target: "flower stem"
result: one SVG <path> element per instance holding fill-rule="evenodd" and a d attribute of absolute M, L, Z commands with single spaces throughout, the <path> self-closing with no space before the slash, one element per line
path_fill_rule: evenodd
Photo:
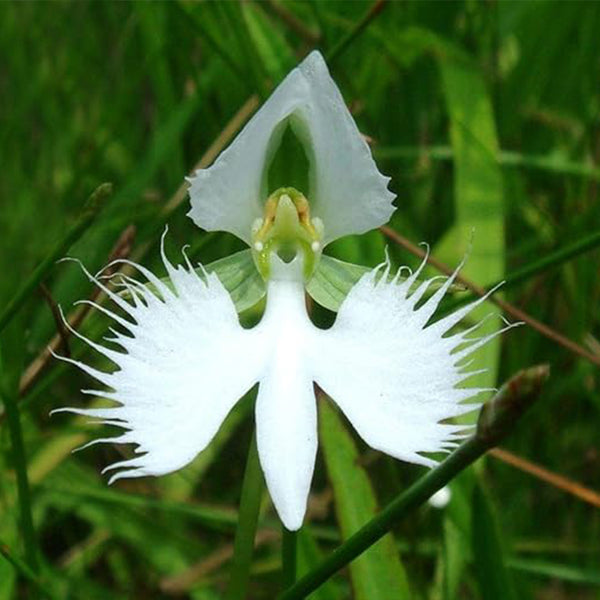
<path fill-rule="evenodd" d="M 460 447 L 435 469 L 430 471 L 396 499 L 334 551 L 317 567 L 299 580 L 280 596 L 280 600 L 290 600 L 304 598 L 384 536 L 399 519 L 425 502 L 436 491 L 443 487 L 456 475 L 472 463 L 486 451 L 486 445 L 477 438 L 472 437 Z"/>
<path fill-rule="evenodd" d="M 389 0 L 376 0 L 369 8 L 365 14 L 359 22 L 355 24 L 351 31 L 343 38 L 336 45 L 326 56 L 327 63 L 331 65 L 361 34 L 376 17 L 380 14 L 387 4 Z"/>
<path fill-rule="evenodd" d="M 258 519 L 262 494 L 264 485 L 259 460 L 256 441 L 256 433 L 254 433 L 251 442 L 243 480 L 238 522 L 234 545 L 234 553 L 229 585 L 226 596 L 226 600 L 242 600 L 246 595 L 246 588 L 248 582 L 254 547 L 254 542 Z"/>
<path fill-rule="evenodd" d="M 28 567 L 34 574 L 38 570 L 37 547 L 32 515 L 25 449 L 19 411 L 17 404 L 17 386 L 18 378 L 15 373 L 8 372 L 11 365 L 5 355 L 7 346 L 11 348 L 13 357 L 21 353 L 14 349 L 17 345 L 12 338 L 7 335 L 2 338 L 3 345 L 0 349 L 0 400 L 4 406 L 10 436 L 14 470 L 16 475 L 17 491 L 20 514 L 20 526 Z M 13 328 L 9 328 L 9 335 Z"/>
<path fill-rule="evenodd" d="M 519 372 L 505 384 L 493 398 L 485 404 L 480 414 L 476 434 L 465 442 L 435 469 L 430 471 L 416 482 L 406 491 L 398 496 L 377 515 L 335 550 L 319 565 L 300 579 L 279 596 L 279 600 L 293 600 L 305 598 L 324 583 L 334 574 L 353 560 L 384 536 L 399 520 L 418 507 L 456 476 L 512 431 L 519 418 L 537 399 L 543 383 L 548 375 L 548 367 L 540 366 Z"/>
<path fill-rule="evenodd" d="M 42 581 L 38 577 L 36 573 L 32 570 L 28 564 L 12 553 L 8 545 L 0 540 L 0 554 L 7 560 L 20 575 L 31 583 L 44 597 L 48 597 L 52 600 L 58 600 L 58 598 L 51 589 L 45 588 Z"/>
<path fill-rule="evenodd" d="M 288 530 L 282 525 L 282 546 L 281 550 L 282 554 L 282 583 L 284 590 L 292 585 L 293 585 L 296 579 L 297 553 L 297 532 Z"/>

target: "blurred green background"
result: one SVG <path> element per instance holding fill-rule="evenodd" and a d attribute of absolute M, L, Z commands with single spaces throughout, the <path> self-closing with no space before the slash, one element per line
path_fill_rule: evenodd
<path fill-rule="evenodd" d="M 600 216 L 600 4 L 593 2 L 339 2 L 270 0 L 265 2 L 7 2 L 0 4 L 0 312 L 79 220 L 87 197 L 104 180 L 114 183 L 114 193 L 103 210 L 83 224 L 81 238 L 67 251 L 95 273 L 118 249 L 163 274 L 156 245 L 166 222 L 171 227 L 166 247 L 173 256 L 186 243 L 194 260 L 208 263 L 243 247 L 229 234 L 205 234 L 186 217 L 187 200 L 178 188 L 200 159 L 206 167 L 278 82 L 314 47 L 321 50 L 382 172 L 390 176 L 398 208 L 390 226 L 412 242 L 428 241 L 436 257 L 454 267 L 473 243 L 464 275 L 483 286 L 508 277 L 504 298 L 585 349 L 583 357 L 527 326 L 507 335 L 485 352 L 491 386 L 526 366 L 548 361 L 554 370 L 542 400 L 505 444 L 506 450 L 593 490 L 600 490 L 599 300 Z M 222 598 L 228 580 L 241 483 L 252 426 L 252 398 L 245 399 L 228 419 L 214 442 L 190 467 L 168 477 L 127 481 L 109 488 L 98 470 L 119 456 L 114 446 L 97 446 L 73 456 L 70 450 L 103 432 L 75 418 L 47 415 L 56 406 L 87 403 L 78 390 L 90 384 L 82 374 L 53 360 L 35 374 L 38 358 L 58 329 L 52 308 L 58 303 L 70 315 L 73 302 L 93 293 L 78 267 L 52 261 L 44 276 L 45 294 L 37 286 L 15 305 L 20 310 L 1 334 L 3 394 L 19 402 L 39 563 L 37 576 L 0 558 L 0 599 L 53 596 L 60 598 Z M 563 490 L 492 456 L 458 477 L 447 508 L 423 507 L 395 528 L 384 549 L 371 552 L 310 598 L 414 599 L 600 599 L 600 513 L 597 496 L 577 497 L 569 481 Z M 350 430 L 331 426 L 321 444 L 306 528 L 300 537 L 299 570 L 307 571 L 377 510 L 425 471 L 368 450 Z M 0 542 L 13 560 L 26 561 L 9 427 L 3 412 L 0 423 Z M 274 598 L 279 589 L 279 525 L 265 495 L 248 598 Z M 418 264 L 415 257 L 377 231 L 333 244 L 330 254 L 370 267 L 382 261 L 387 244 L 394 264 Z M 272 181 L 301 185 L 304 162 L 279 156 L 270 171 Z M 105 334 L 107 322 L 92 313 L 80 325 L 84 333 L 98 339 Z M 358 480 L 350 486 L 336 466 L 336 448 L 346 449 L 340 459 Z M 71 354 L 85 357 L 87 349 L 70 339 Z M 315 320 L 331 321 L 331 315 L 316 308 Z"/>

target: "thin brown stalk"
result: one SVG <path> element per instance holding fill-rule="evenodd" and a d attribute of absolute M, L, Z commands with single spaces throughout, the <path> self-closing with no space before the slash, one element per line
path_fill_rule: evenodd
<path fill-rule="evenodd" d="M 490 296 L 488 300 L 501 308 L 504 312 L 519 320 L 524 322 L 549 339 L 596 365 L 600 365 L 600 357 L 590 352 L 582 346 L 571 340 L 512 304 L 495 296 Z M 392 229 L 383 225 L 380 230 L 385 236 L 403 247 L 411 253 L 421 258 L 425 258 L 426 254 L 423 250 Z M 488 290 L 476 284 L 470 280 L 458 274 L 456 280 L 477 295 L 481 297 L 487 294 Z M 427 262 L 446 275 L 451 275 L 454 271 L 448 266 L 432 256 L 427 256 Z"/>
<path fill-rule="evenodd" d="M 44 349 L 29 365 L 24 372 L 20 380 L 19 393 L 21 397 L 27 394 L 42 372 L 50 360 L 52 355 L 51 352 L 56 352 L 60 351 L 61 344 L 66 342 L 70 334 L 66 326 L 63 331 L 56 334 Z M 112 250 L 109 256 L 108 262 L 121 258 L 125 258 L 130 254 L 136 230 L 134 226 L 129 226 L 123 231 Z M 87 304 L 82 304 L 68 316 L 67 321 L 73 329 L 77 329 L 89 313 L 91 306 Z M 88 299 L 91 301 L 98 301 L 100 294 L 99 288 L 95 288 Z M 59 314 L 58 319 L 63 326 L 62 319 Z M 0 416 L 0 423 L 3 417 Z"/>
<path fill-rule="evenodd" d="M 185 594 L 199 581 L 212 573 L 231 560 L 234 553 L 234 543 L 226 543 L 198 562 L 177 575 L 163 578 L 160 583 L 160 588 L 163 593 L 170 595 L 180 595 Z M 258 547 L 267 543 L 277 541 L 281 536 L 279 531 L 268 529 L 258 530 L 255 539 L 254 546 Z"/>
<path fill-rule="evenodd" d="M 600 509 L 600 493 L 590 489 L 566 477 L 560 475 L 501 448 L 494 448 L 488 452 L 498 459 L 549 484 L 566 492 Z"/>
<path fill-rule="evenodd" d="M 259 96 L 253 95 L 248 98 L 205 152 L 198 162 L 191 171 L 192 173 L 199 169 L 205 168 L 211 165 L 216 158 L 229 142 L 243 126 L 249 118 L 259 106 Z M 186 199 L 188 186 L 184 181 L 163 208 L 161 212 L 164 216 L 169 215 Z"/>
<path fill-rule="evenodd" d="M 248 98 L 205 152 L 190 172 L 191 175 L 198 169 L 209 167 L 219 154 L 243 126 L 257 108 L 260 101 L 258 95 L 253 95 Z M 173 212 L 185 201 L 188 191 L 188 186 L 187 182 L 183 182 L 178 188 L 161 210 L 162 221 L 166 221 Z M 132 256 L 133 261 L 138 262 L 146 255 L 152 246 L 152 243 L 145 243 L 136 249 Z M 120 271 L 126 274 L 130 274 L 131 267 L 125 265 Z"/>
<path fill-rule="evenodd" d="M 276 0 L 266 0 L 269 7 L 275 15 L 293 31 L 306 42 L 312 46 L 316 45 L 320 38 L 319 34 L 310 29 L 292 12 L 280 2 Z"/>
<path fill-rule="evenodd" d="M 240 108 L 206 151 L 191 171 L 201 168 L 205 168 L 210 165 L 258 107 L 259 101 L 258 96 L 252 95 Z M 23 375 L 20 385 L 20 396 L 25 395 L 30 389 L 50 360 L 51 355 L 50 350 L 57 352 L 60 344 L 60 337 L 55 335 L 48 345 L 28 367 Z M 131 249 L 133 238 L 132 234 L 135 230 L 128 228 L 123 233 L 109 257 L 108 262 L 131 255 L 133 261 L 139 261 L 148 251 L 151 246 L 150 244 L 142 244 L 135 252 L 131 253 Z M 161 212 L 165 219 L 180 206 L 187 196 L 187 183 L 182 183 L 163 208 Z M 67 318 L 69 323 L 75 330 L 80 325 L 87 315 L 91 307 L 87 305 L 82 305 Z M 97 288 L 88 299 L 98 302 L 102 301 L 103 296 Z M 127 273 L 131 269 L 126 265 L 121 268 L 120 272 Z M 3 418 L 0 414 L 0 423 Z"/>
<path fill-rule="evenodd" d="M 352 30 L 328 53 L 326 57 L 327 63 L 331 65 L 351 44 L 355 39 L 361 35 L 363 31 L 367 28 L 376 17 L 380 15 L 383 10 L 388 4 L 389 0 L 376 0 L 371 5 L 361 20 L 353 26 Z"/>
<path fill-rule="evenodd" d="M 68 341 L 69 333 L 68 329 L 66 328 L 61 315 L 60 310 L 49 289 L 44 283 L 40 283 L 39 288 L 41 294 L 45 300 L 49 307 L 53 316 L 57 330 L 57 335 L 62 352 L 65 356 L 70 357 L 70 349 Z"/>

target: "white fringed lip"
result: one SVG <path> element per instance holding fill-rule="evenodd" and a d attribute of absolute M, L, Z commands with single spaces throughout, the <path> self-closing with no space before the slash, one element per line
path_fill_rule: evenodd
<path fill-rule="evenodd" d="M 466 379 L 472 375 L 464 361 L 468 355 L 513 325 L 480 338 L 472 337 L 477 326 L 447 335 L 484 297 L 431 324 L 431 317 L 456 276 L 457 271 L 428 299 L 421 303 L 431 280 L 416 284 L 422 267 L 404 281 L 389 277 L 389 264 L 365 274 L 345 298 L 333 327 L 325 331 L 314 326 L 306 312 L 300 257 L 287 264 L 274 255 L 275 275 L 268 283 L 267 307 L 261 323 L 249 330 L 241 327 L 231 298 L 216 275 L 197 270 L 188 262 L 175 268 L 161 251 L 170 282 L 168 286 L 145 267 L 134 265 L 147 283 L 130 278 L 122 282 L 129 293 L 129 301 L 109 289 L 102 281 L 85 271 L 90 280 L 106 292 L 119 311 L 97 306 L 120 327 L 105 346 L 79 336 L 117 366 L 108 374 L 75 359 L 64 358 L 111 390 L 84 390 L 115 402 L 111 408 L 66 408 L 57 410 L 85 415 L 125 430 L 120 436 L 96 441 L 136 444 L 135 456 L 105 468 L 116 471 L 109 480 L 165 474 L 182 468 L 207 446 L 238 399 L 257 383 L 256 421 L 259 456 L 273 502 L 286 528 L 294 530 L 302 526 L 317 450 L 316 404 L 313 386 L 315 382 L 336 402 L 360 435 L 372 447 L 405 461 L 430 466 L 436 464 L 430 453 L 447 452 L 464 436 L 464 426 L 447 422 L 479 405 L 464 403 L 483 390 L 463 387 Z"/>

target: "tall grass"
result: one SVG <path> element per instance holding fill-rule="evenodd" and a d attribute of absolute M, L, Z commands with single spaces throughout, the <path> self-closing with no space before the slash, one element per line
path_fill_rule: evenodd
<path fill-rule="evenodd" d="M 330 68 L 398 199 L 391 227 L 411 242 L 428 241 L 437 260 L 455 266 L 471 243 L 465 277 L 482 287 L 507 278 L 502 299 L 583 349 L 583 354 L 529 326 L 497 342 L 479 359 L 491 367 L 486 383 L 495 387 L 521 368 L 547 361 L 552 367 L 551 386 L 503 448 L 567 479 L 561 488 L 491 456 L 453 480 L 451 503 L 440 511 L 426 504 L 395 525 L 390 535 L 312 595 L 315 599 L 390 598 L 390 592 L 429 600 L 531 598 L 600 598 L 600 509 L 592 492 L 600 489 L 600 377 L 599 183 L 600 179 L 600 4 L 593 2 L 268 2 L 0 3 L 0 323 L 2 413 L 0 417 L 0 600 L 25 597 L 90 598 L 226 597 L 273 598 L 281 591 L 281 530 L 263 487 L 250 481 L 258 518 L 254 554 L 241 561 L 235 530 L 248 450 L 252 437 L 252 396 L 235 407 L 210 447 L 180 473 L 107 486 L 98 469 L 118 456 L 114 446 L 96 446 L 74 455 L 70 452 L 101 432 L 77 418 L 47 416 L 52 407 L 83 402 L 84 376 L 47 357 L 47 345 L 80 358 L 89 350 L 60 330 L 56 306 L 75 316 L 74 302 L 92 293 L 89 283 L 74 264 L 55 261 L 64 254 L 81 259 L 92 272 L 104 266 L 112 255 L 129 255 L 160 272 L 157 237 L 168 221 L 170 252 L 189 242 L 191 259 L 208 263 L 243 248 L 231 235 L 203 233 L 186 216 L 187 202 L 179 186 L 201 158 L 208 164 L 286 73 L 314 46 L 331 59 Z M 298 576 L 313 570 L 337 545 L 425 472 L 367 449 L 335 412 L 321 418 L 330 424 L 318 459 L 307 524 L 297 538 Z M 416 265 L 419 259 L 378 231 L 334 243 L 330 251 L 338 258 L 370 266 L 382 261 L 386 243 L 394 263 Z M 113 182 L 114 192 L 101 211 L 84 213 L 85 201 L 102 182 Z M 93 312 L 77 316 L 81 332 L 97 340 L 105 334 L 106 321 Z M 279 160 L 274 179 L 299 181 L 303 163 Z M 231 572 L 248 574 L 248 588 L 231 592 Z M 329 323 L 332 314 L 315 306 L 315 321 Z M 592 495 L 574 495 L 576 481 Z"/>

